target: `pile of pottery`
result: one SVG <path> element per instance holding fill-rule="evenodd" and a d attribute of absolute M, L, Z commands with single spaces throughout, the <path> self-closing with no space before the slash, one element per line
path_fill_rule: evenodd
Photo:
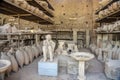
<path fill-rule="evenodd" d="M 89 47 L 92 52 L 95 53 L 96 57 L 97 55 L 98 60 L 103 61 L 101 62 L 105 62 L 105 70 L 104 70 L 107 77 L 111 79 L 118 80 L 120 79 L 116 79 L 119 77 L 118 71 L 120 68 L 120 50 L 119 43 L 114 44 L 114 46 L 110 43 L 112 42 L 106 41 L 101 41 L 97 44 L 99 45 L 95 45 L 94 43 L 90 44 L 90 46 Z"/>
<path fill-rule="evenodd" d="M 99 46 L 94 44 L 95 43 L 91 44 L 90 43 L 89 49 L 90 47 L 91 52 L 95 53 L 96 57 L 97 55 L 98 60 L 103 61 L 112 60 L 110 59 L 115 60 L 120 60 L 120 48 L 117 47 L 119 47 L 118 44 L 115 44 L 113 48 L 113 43 L 112 45 L 110 41 L 103 41 L 98 43 L 100 43 L 100 45 Z"/>
<path fill-rule="evenodd" d="M 41 5 L 45 7 L 46 8 L 48 8 L 48 3 L 46 1 L 36 0 L 35 1 L 37 2 Z"/>
<path fill-rule="evenodd" d="M 15 26 L 11 26 L 11 25 L 12 24 L 8 23 L 2 26 L 0 26 L 0 33 L 14 33 L 18 32 L 17 28 Z"/>
<path fill-rule="evenodd" d="M 105 24 L 100 27 L 99 27 L 95 30 L 98 32 L 107 32 L 120 31 L 120 21 L 116 21 L 115 23 L 111 24 Z"/>
<path fill-rule="evenodd" d="M 23 0 L 12 0 L 10 1 L 17 5 L 21 7 L 22 8 L 34 13 L 35 14 L 39 16 L 44 16 L 44 13 L 40 10 L 39 9 L 39 8 L 33 6 L 27 3 L 27 1 Z"/>
<path fill-rule="evenodd" d="M 98 20 L 100 17 L 100 19 L 114 12 L 115 11 L 119 10 L 120 6 L 120 1 L 117 1 L 115 2 L 109 6 L 108 7 L 107 9 L 100 11 L 98 15 Z M 99 3 L 101 7 L 108 3 L 110 1 L 108 0 L 103 0 Z"/>
<path fill-rule="evenodd" d="M 42 46 L 40 45 L 33 45 L 31 46 L 27 46 L 21 47 L 17 49 L 12 48 L 6 52 L 1 52 L 1 59 L 5 60 L 9 60 L 11 63 L 11 65 L 6 72 L 8 74 L 8 76 L 11 71 L 16 72 L 20 69 L 18 68 L 22 68 L 22 67 L 31 63 L 32 63 L 35 58 L 39 57 L 42 53 Z"/>
<path fill-rule="evenodd" d="M 99 3 L 100 7 L 102 7 L 107 4 L 110 0 L 101 0 Z"/>

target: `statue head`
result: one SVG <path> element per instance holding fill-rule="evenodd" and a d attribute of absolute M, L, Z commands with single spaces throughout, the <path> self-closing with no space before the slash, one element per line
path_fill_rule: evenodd
<path fill-rule="evenodd" d="M 51 40 L 52 36 L 51 38 L 51 35 L 46 35 L 46 40 L 49 40 L 47 41 Z"/>

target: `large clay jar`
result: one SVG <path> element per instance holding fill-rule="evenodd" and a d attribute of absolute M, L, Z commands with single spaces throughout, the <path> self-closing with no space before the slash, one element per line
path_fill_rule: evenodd
<path fill-rule="evenodd" d="M 25 9 L 27 9 L 28 4 L 29 5 L 26 1 L 22 1 L 24 2 L 20 4 L 21 7 Z"/>
<path fill-rule="evenodd" d="M 27 52 L 23 49 L 25 48 L 21 48 L 22 54 L 23 52 L 24 60 L 24 64 L 27 65 L 29 64 L 29 58 Z"/>
<path fill-rule="evenodd" d="M 17 72 L 19 67 L 18 68 L 18 64 L 14 56 L 12 55 L 10 54 L 12 53 L 7 53 L 7 54 L 9 57 L 11 61 L 12 71 Z"/>
<path fill-rule="evenodd" d="M 33 53 L 31 51 L 30 47 L 26 46 L 28 47 L 25 47 L 25 49 L 29 57 L 29 62 L 31 63 L 33 60 Z"/>
<path fill-rule="evenodd" d="M 39 56 L 40 55 L 39 50 L 39 49 L 36 44 L 35 47 L 37 51 L 35 52 L 37 52 L 37 56 Z"/>
<path fill-rule="evenodd" d="M 105 9 L 104 11 L 105 15 L 106 16 L 110 14 L 110 13 L 109 9 Z"/>
<path fill-rule="evenodd" d="M 100 11 L 98 16 L 99 18 L 103 18 L 104 16 L 104 11 Z"/>
<path fill-rule="evenodd" d="M 112 59 L 115 59 L 116 57 L 118 48 L 116 44 L 115 46 L 112 50 Z"/>
<path fill-rule="evenodd" d="M 35 57 L 36 59 L 38 54 L 35 47 L 36 46 L 32 46 L 32 49 L 35 55 Z"/>
<path fill-rule="evenodd" d="M 44 13 L 43 12 L 39 10 L 38 15 L 40 16 L 44 16 Z"/>
<path fill-rule="evenodd" d="M 31 47 L 33 46 L 29 46 L 31 52 L 32 58 L 33 60 L 35 56 L 35 52 L 33 48 Z"/>
<path fill-rule="evenodd" d="M 39 8 L 35 8 L 34 13 L 38 15 L 39 13 Z"/>
<path fill-rule="evenodd" d="M 18 49 L 16 52 L 15 57 L 16 55 L 16 59 L 20 67 L 22 68 L 24 63 L 24 57 L 22 51 Z"/>
<path fill-rule="evenodd" d="M 14 0 L 13 2 L 17 5 L 21 4 L 19 3 L 18 0 Z"/>
<path fill-rule="evenodd" d="M 120 60 L 120 48 L 118 48 L 116 52 L 116 57 L 115 58 L 116 60 Z"/>
<path fill-rule="evenodd" d="M 120 1 L 118 1 L 118 8 L 120 8 Z"/>
<path fill-rule="evenodd" d="M 116 10 L 118 9 L 118 2 L 114 2 L 112 5 L 113 9 Z"/>
<path fill-rule="evenodd" d="M 31 10 L 29 11 L 34 12 L 36 8 L 33 6 L 31 6 Z"/>
<path fill-rule="evenodd" d="M 114 10 L 112 6 L 108 6 L 108 10 L 112 13 Z"/>
<path fill-rule="evenodd" d="M 42 50 L 43 43 L 41 41 L 40 44 L 37 45 L 37 46 L 39 50 L 39 54 L 41 55 L 43 51 Z"/>
<path fill-rule="evenodd" d="M 48 8 L 48 4 L 44 1 L 39 1 L 40 4 L 45 7 Z"/>
<path fill-rule="evenodd" d="M 31 9 L 31 5 L 28 4 L 27 9 L 28 10 L 30 11 Z"/>
<path fill-rule="evenodd" d="M 15 53 L 14 47 L 13 49 L 12 46 L 8 52 L 11 53 Z"/>
<path fill-rule="evenodd" d="M 10 58 L 6 55 L 6 53 L 1 52 L 1 59 L 5 60 L 9 60 L 11 62 Z M 8 69 L 6 72 L 9 77 L 9 75 L 10 71 L 11 73 L 12 67 L 10 65 Z"/>
<path fill-rule="evenodd" d="M 99 4 L 101 7 L 105 5 L 110 1 L 108 0 L 101 0 L 99 3 Z"/>

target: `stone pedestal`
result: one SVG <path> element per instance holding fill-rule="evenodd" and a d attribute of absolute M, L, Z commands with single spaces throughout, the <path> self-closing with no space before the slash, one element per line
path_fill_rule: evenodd
<path fill-rule="evenodd" d="M 107 77 L 111 79 L 115 79 L 116 80 L 118 76 L 118 72 L 117 72 L 120 68 L 120 60 L 109 60 L 109 61 L 105 63 L 105 73 Z"/>
<path fill-rule="evenodd" d="M 52 76 L 57 76 L 58 74 L 58 60 L 55 58 L 53 62 L 48 61 L 46 62 L 42 61 L 44 60 L 42 58 L 38 63 L 38 73 L 39 75 Z"/>
<path fill-rule="evenodd" d="M 68 60 L 67 63 L 67 73 L 70 74 L 78 74 L 78 62 L 75 60 Z"/>
<path fill-rule="evenodd" d="M 83 61 L 79 61 L 79 72 L 78 79 L 81 80 L 86 80 L 85 73 L 85 62 Z"/>

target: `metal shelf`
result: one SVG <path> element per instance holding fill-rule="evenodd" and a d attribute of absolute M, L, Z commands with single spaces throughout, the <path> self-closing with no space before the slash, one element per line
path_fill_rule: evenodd
<path fill-rule="evenodd" d="M 17 14 L 22 15 L 27 15 L 25 16 L 20 16 L 21 19 L 24 19 L 29 21 L 33 21 L 37 23 L 39 22 L 39 24 L 52 24 L 55 22 L 50 19 L 45 19 L 43 16 L 37 15 L 32 12 L 28 10 L 24 9 L 21 7 L 13 3 L 8 0 L 2 0 L 4 1 L 0 2 L 0 13 L 1 13 L 11 16 L 12 15 L 19 15 Z M 15 16 L 15 17 L 16 17 L 17 16 Z"/>

